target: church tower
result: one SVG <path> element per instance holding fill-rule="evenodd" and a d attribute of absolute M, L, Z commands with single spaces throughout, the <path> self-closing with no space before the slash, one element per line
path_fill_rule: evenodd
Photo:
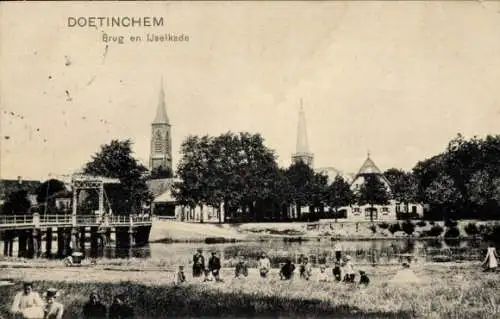
<path fill-rule="evenodd" d="M 151 170 L 160 167 L 167 168 L 172 170 L 172 156 L 171 133 L 171 127 L 169 119 L 166 112 L 165 95 L 163 82 L 163 78 L 162 78 L 158 105 L 157 106 L 156 116 L 151 125 L 152 128 L 149 165 Z"/>
<path fill-rule="evenodd" d="M 313 164 L 314 155 L 310 152 L 309 147 L 307 135 L 306 122 L 304 109 L 302 104 L 302 98 L 300 101 L 300 107 L 298 123 L 297 137 L 296 152 L 292 156 L 292 163 L 296 163 L 299 161 L 301 161 L 308 165 L 312 168 Z"/>

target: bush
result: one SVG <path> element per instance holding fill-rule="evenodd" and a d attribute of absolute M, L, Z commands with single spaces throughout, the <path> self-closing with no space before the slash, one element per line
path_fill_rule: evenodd
<path fill-rule="evenodd" d="M 468 223 L 465 227 L 464 229 L 466 233 L 470 236 L 475 236 L 479 234 L 479 229 L 475 223 Z"/>
<path fill-rule="evenodd" d="M 427 236 L 436 237 L 440 236 L 444 230 L 443 227 L 442 227 L 438 225 L 434 225 L 427 233 Z"/>
<path fill-rule="evenodd" d="M 446 238 L 458 238 L 460 236 L 460 232 L 458 228 L 456 227 L 450 227 L 446 232 L 444 236 Z"/>
<path fill-rule="evenodd" d="M 389 224 L 384 222 L 383 222 L 379 224 L 379 227 L 382 229 L 387 229 L 389 228 Z"/>
<path fill-rule="evenodd" d="M 445 226 L 449 228 L 456 227 L 458 223 L 455 221 L 450 219 L 445 221 Z"/>
<path fill-rule="evenodd" d="M 398 223 L 390 225 L 389 230 L 393 235 L 394 233 L 402 230 L 400 225 L 401 224 Z"/>
<path fill-rule="evenodd" d="M 416 226 L 423 227 L 427 226 L 427 223 L 424 221 L 420 221 L 416 224 L 418 225 Z"/>
<path fill-rule="evenodd" d="M 402 229 L 407 235 L 411 235 L 414 231 L 415 230 L 415 226 L 411 221 L 407 220 L 402 225 Z"/>

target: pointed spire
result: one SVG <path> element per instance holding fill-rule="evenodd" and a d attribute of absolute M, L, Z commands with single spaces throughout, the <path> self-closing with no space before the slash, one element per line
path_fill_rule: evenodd
<path fill-rule="evenodd" d="M 358 175 L 367 174 L 382 174 L 381 170 L 379 169 L 370 157 L 370 153 L 368 150 L 367 158 L 361 167 L 358 173 Z"/>
<path fill-rule="evenodd" d="M 298 124 L 296 151 L 297 154 L 305 154 L 309 153 L 309 145 L 308 143 L 307 132 L 305 114 L 303 106 L 303 101 L 301 97 L 300 102 L 300 106 Z"/>
<path fill-rule="evenodd" d="M 165 96 L 163 80 L 163 76 L 161 76 L 161 84 L 160 91 L 159 100 L 157 108 L 156 116 L 153 122 L 153 124 L 169 124 L 169 121 L 166 110 Z"/>

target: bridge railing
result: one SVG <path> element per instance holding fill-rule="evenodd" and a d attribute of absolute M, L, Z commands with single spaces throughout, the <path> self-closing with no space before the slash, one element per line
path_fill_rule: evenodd
<path fill-rule="evenodd" d="M 103 224 L 105 225 L 114 226 L 123 225 L 121 226 L 129 225 L 131 226 L 149 224 L 153 221 L 151 215 L 132 215 L 128 216 L 124 215 L 100 216 L 96 215 L 87 215 L 55 214 L 44 215 L 34 214 L 27 214 L 25 215 L 0 215 L 0 227 L 33 227 L 37 228 L 41 226 L 47 226 L 51 225 L 56 226 L 60 225 L 77 226 L 99 226 Z"/>
<path fill-rule="evenodd" d="M 33 215 L 0 215 L 0 225 L 22 225 L 33 224 Z"/>

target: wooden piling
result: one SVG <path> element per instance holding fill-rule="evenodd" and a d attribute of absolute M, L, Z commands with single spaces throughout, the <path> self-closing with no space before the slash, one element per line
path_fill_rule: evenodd
<path fill-rule="evenodd" d="M 34 236 L 33 235 L 35 230 L 33 229 L 31 229 L 26 232 L 27 240 L 27 252 L 26 257 L 29 258 L 33 258 L 35 254 L 34 240 Z"/>
<path fill-rule="evenodd" d="M 26 257 L 26 256 L 27 236 L 26 231 L 23 230 L 19 231 L 18 240 L 18 257 Z"/>
<path fill-rule="evenodd" d="M 79 242 L 79 247 L 81 252 L 84 253 L 85 253 L 85 249 L 86 233 L 86 227 L 80 227 Z"/>
<path fill-rule="evenodd" d="M 65 248 L 65 236 L 64 232 L 65 232 L 64 228 L 60 227 L 58 227 L 57 230 L 57 256 L 60 258 L 64 257 L 66 253 Z"/>
<path fill-rule="evenodd" d="M 46 231 L 46 240 L 45 249 L 47 258 L 51 258 L 52 256 L 52 248 L 53 234 L 53 230 L 50 226 Z"/>
<path fill-rule="evenodd" d="M 98 231 L 98 227 L 91 227 L 90 230 L 91 247 L 91 251 L 90 253 L 92 258 L 96 258 L 98 255 L 98 237 L 99 239 Z"/>

